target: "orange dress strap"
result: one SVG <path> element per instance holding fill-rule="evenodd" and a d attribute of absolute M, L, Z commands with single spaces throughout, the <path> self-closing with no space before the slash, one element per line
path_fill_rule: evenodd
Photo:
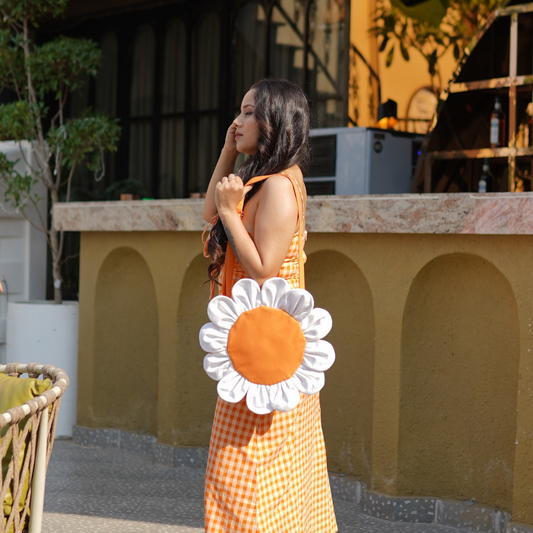
<path fill-rule="evenodd" d="M 304 258 L 303 250 L 304 244 L 304 230 L 303 201 L 302 194 L 296 179 L 289 174 L 284 172 L 262 176 L 257 176 L 249 180 L 245 185 L 251 185 L 263 181 L 268 178 L 275 175 L 283 175 L 289 179 L 293 187 L 297 202 L 298 210 L 298 215 L 299 269 L 299 287 L 305 289 Z M 233 284 L 233 274 L 235 266 L 235 255 L 228 241 L 224 266 L 224 277 L 221 289 L 222 294 L 231 297 L 231 292 Z M 238 212 L 242 213 L 244 202 L 243 198 L 237 207 Z"/>

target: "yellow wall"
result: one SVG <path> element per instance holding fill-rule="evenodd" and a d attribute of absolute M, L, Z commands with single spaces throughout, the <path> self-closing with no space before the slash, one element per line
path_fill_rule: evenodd
<path fill-rule="evenodd" d="M 373 376 L 374 354 L 374 323 L 372 295 L 365 277 L 353 261 L 345 254 L 330 250 L 320 250 L 309 255 L 306 267 L 306 288 L 313 294 L 316 306 L 327 309 L 332 314 L 333 328 L 327 339 L 334 345 L 336 352 L 336 364 L 327 372 L 327 384 L 322 393 L 322 408 L 327 415 L 322 418 L 328 446 L 330 470 L 337 472 L 349 472 L 368 482 L 371 477 Z"/>
<path fill-rule="evenodd" d="M 154 434 L 157 430 L 158 368 L 158 326 L 157 305 L 153 280 L 148 266 L 139 253 L 131 248 L 122 247 L 114 250 L 108 255 L 99 270 L 95 292 L 94 337 L 94 366 L 105 370 L 93 384 L 93 414 L 95 422 L 101 426 L 123 427 L 135 431 L 143 431 Z M 121 386 L 117 387 L 117 376 L 121 376 Z M 148 371 L 139 371 L 145 365 Z"/>
<path fill-rule="evenodd" d="M 419 494 L 448 496 L 463 500 L 470 499 L 473 493 L 478 499 L 509 510 L 511 506 L 516 424 L 516 391 L 519 355 L 519 330 L 517 306 L 510 284 L 494 265 L 477 255 L 457 253 L 437 257 L 422 269 L 413 282 L 406 302 L 402 332 L 398 489 L 402 494 L 411 495 Z M 434 482 L 435 476 L 439 481 L 437 487 Z"/>
<path fill-rule="evenodd" d="M 202 362 L 205 355 L 198 342 L 198 334 L 201 327 L 208 321 L 205 304 L 209 299 L 209 284 L 204 284 L 207 278 L 206 272 L 209 262 L 200 254 L 191 261 L 181 284 L 177 319 L 178 343 L 174 348 L 174 356 L 177 360 L 178 367 L 176 387 L 177 391 L 176 401 L 180 408 L 173 410 L 172 440 L 168 441 L 169 444 L 184 444 L 188 446 L 206 446 L 209 441 L 211 427 L 217 396 L 215 384 L 204 372 Z"/>
<path fill-rule="evenodd" d="M 335 325 L 328 338 L 336 348 L 337 362 L 327 373 L 322 398 L 324 428 L 330 469 L 356 475 L 377 491 L 395 495 L 436 496 L 455 499 L 471 499 L 512 512 L 514 520 L 533 523 L 533 444 L 533 334 L 530 322 L 533 311 L 533 236 L 512 236 L 373 234 L 310 234 L 307 246 L 307 283 L 319 306 L 329 309 Z M 82 233 L 81 258 L 78 424 L 86 426 L 128 428 L 156 434 L 159 442 L 184 446 L 207 446 L 216 396 L 215 384 L 204 375 L 197 330 L 207 321 L 208 285 L 203 285 L 207 263 L 201 253 L 200 234 L 195 232 Z"/>

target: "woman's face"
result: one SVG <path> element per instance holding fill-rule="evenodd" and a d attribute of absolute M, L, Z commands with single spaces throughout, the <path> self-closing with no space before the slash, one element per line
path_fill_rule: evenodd
<path fill-rule="evenodd" d="M 253 155 L 257 150 L 257 142 L 259 138 L 259 128 L 254 115 L 255 107 L 255 90 L 250 90 L 243 98 L 241 106 L 241 112 L 234 122 L 236 129 L 235 138 L 237 150 L 242 153 Z"/>

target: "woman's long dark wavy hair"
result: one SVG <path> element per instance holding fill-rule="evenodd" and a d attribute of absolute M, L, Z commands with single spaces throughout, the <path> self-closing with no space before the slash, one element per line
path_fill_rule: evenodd
<path fill-rule="evenodd" d="M 259 127 L 259 134 L 256 153 L 248 158 L 240 168 L 238 174 L 245 185 L 252 177 L 275 174 L 296 165 L 305 170 L 309 161 L 309 138 L 310 117 L 307 97 L 299 87 L 291 82 L 281 79 L 264 79 L 253 85 L 250 90 L 255 90 L 255 108 L 254 115 Z M 208 269 L 209 279 L 216 282 L 225 261 L 228 240 L 222 223 L 219 219 L 211 230 L 208 243 L 207 250 L 213 261 Z M 245 198 L 245 204 L 257 192 L 264 182 L 255 184 Z"/>

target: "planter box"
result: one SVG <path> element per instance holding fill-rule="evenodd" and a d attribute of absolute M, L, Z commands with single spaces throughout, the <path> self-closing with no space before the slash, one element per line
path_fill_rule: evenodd
<path fill-rule="evenodd" d="M 40 226 L 39 213 L 43 220 L 47 220 L 47 204 L 48 192 L 42 181 L 38 180 L 33 189 L 41 199 L 38 205 L 39 214 L 32 206 L 24 211 L 31 221 L 26 220 L 21 213 L 17 213 L 13 207 L 5 201 L 3 192 L 0 196 L 1 215 L 0 220 L 0 278 L 3 282 L 5 292 L 2 298 L 6 298 L 10 301 L 19 301 L 40 300 L 46 298 L 46 269 L 47 247 L 45 234 L 33 227 L 30 221 L 35 225 Z M 0 152 L 4 153 L 10 161 L 17 162 L 15 169 L 23 175 L 38 167 L 31 143 L 27 141 L 2 141 L 0 145 Z M 6 309 L 0 309 L 0 363 L 6 363 Z M 24 358 L 21 362 L 27 362 Z"/>
<path fill-rule="evenodd" d="M 61 407 L 57 424 L 56 437 L 72 437 L 72 427 L 76 422 L 77 386 L 78 330 L 78 302 L 69 301 L 57 306 L 51 301 L 31 301 L 29 302 L 8 302 L 7 331 L 7 362 L 38 362 L 58 367 L 65 371 L 69 378 L 69 386 L 61 401 Z"/>

